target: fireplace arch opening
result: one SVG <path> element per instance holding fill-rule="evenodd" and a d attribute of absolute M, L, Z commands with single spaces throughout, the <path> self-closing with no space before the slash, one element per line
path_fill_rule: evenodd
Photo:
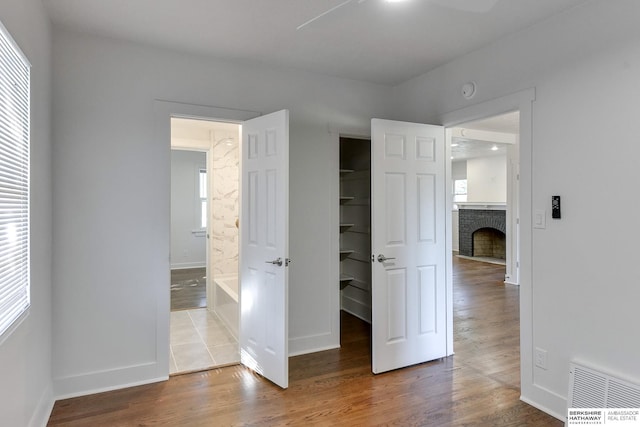
<path fill-rule="evenodd" d="M 506 237 L 505 233 L 497 229 L 488 227 L 484 227 L 474 231 L 472 235 L 472 257 L 485 257 L 501 259 L 506 259 Z"/>

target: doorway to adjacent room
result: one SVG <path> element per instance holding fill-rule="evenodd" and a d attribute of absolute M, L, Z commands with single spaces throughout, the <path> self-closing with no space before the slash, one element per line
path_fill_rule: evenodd
<path fill-rule="evenodd" d="M 238 124 L 193 119 L 171 118 L 171 264 L 170 369 L 171 374 L 190 372 L 238 363 L 238 242 L 239 130 Z"/>

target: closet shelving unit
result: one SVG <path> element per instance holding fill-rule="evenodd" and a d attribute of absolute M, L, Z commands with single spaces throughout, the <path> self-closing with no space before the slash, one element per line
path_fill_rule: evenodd
<path fill-rule="evenodd" d="M 370 199 L 370 141 L 345 138 L 341 138 L 340 149 L 340 282 L 342 309 L 370 322 L 371 288 L 371 274 Z"/>
<path fill-rule="evenodd" d="M 349 249 L 342 246 L 343 242 L 341 237 L 340 256 L 340 260 L 342 261 L 356 252 L 354 249 Z M 354 276 L 347 274 L 342 274 L 341 272 L 340 281 L 341 285 L 347 286 L 350 281 L 354 280 Z M 343 205 L 354 200 L 355 200 L 355 196 L 340 194 L 340 204 Z M 356 172 L 352 169 L 344 169 L 340 168 L 341 184 L 341 192 L 343 188 L 342 183 L 343 176 L 344 177 L 347 175 Z M 356 224 L 352 223 L 346 223 L 340 222 L 340 232 L 343 233 Z M 342 221 L 342 215 L 341 218 Z"/>

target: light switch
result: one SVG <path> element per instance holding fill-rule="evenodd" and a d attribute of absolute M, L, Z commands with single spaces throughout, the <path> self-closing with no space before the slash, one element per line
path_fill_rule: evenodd
<path fill-rule="evenodd" d="M 541 229 L 545 229 L 546 227 L 546 211 L 541 209 L 536 209 L 535 211 L 534 209 L 533 222 L 533 227 L 536 228 Z"/>

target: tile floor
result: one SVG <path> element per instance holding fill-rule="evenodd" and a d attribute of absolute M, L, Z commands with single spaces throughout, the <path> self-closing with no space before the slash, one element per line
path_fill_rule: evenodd
<path fill-rule="evenodd" d="M 201 370 L 223 365 L 238 363 L 240 358 L 237 340 L 226 328 L 216 315 L 210 312 L 205 308 L 170 312 L 170 374 Z"/>

